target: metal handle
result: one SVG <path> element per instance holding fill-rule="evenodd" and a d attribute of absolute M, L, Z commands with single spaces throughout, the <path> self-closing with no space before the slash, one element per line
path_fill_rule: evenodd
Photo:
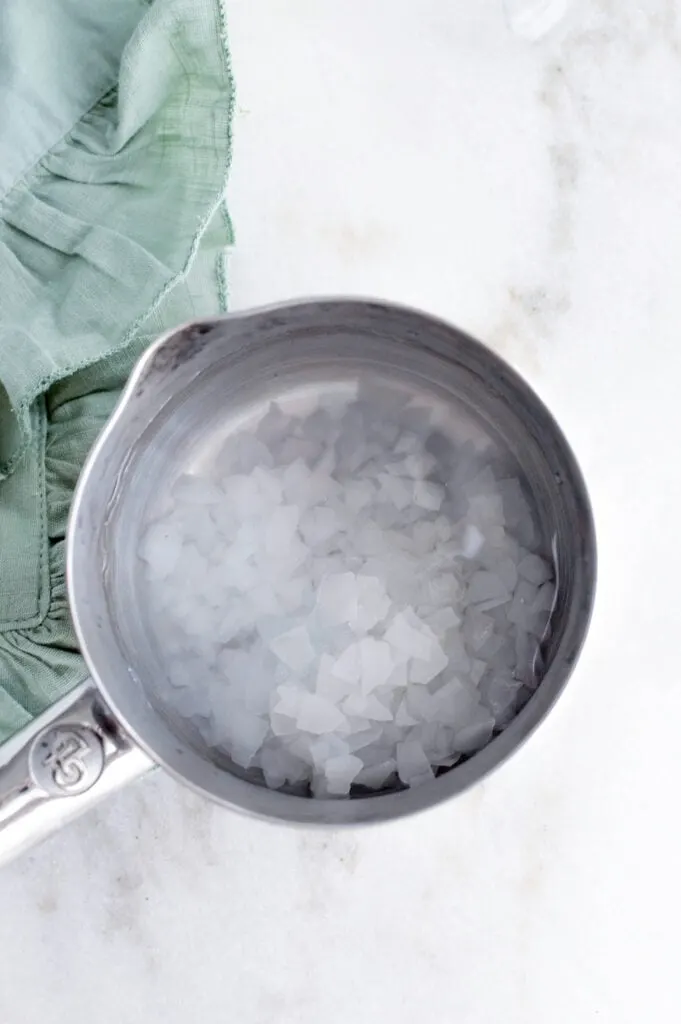
<path fill-rule="evenodd" d="M 88 680 L 59 701 L 0 748 L 0 865 L 32 846 L 118 788 L 148 772 L 155 765 L 122 730 L 102 700 L 92 682 Z"/>

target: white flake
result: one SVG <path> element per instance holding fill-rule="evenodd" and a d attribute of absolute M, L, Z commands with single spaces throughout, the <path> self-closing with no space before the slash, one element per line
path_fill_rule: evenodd
<path fill-rule="evenodd" d="M 138 552 L 155 640 L 167 654 L 167 686 L 159 693 L 167 713 L 189 720 L 207 744 L 228 755 L 256 783 L 326 799 L 348 797 L 354 784 L 371 790 L 432 782 L 434 766 L 450 768 L 480 749 L 513 718 L 543 662 L 539 651 L 556 599 L 553 566 L 528 503 L 530 493 L 516 477 L 499 475 L 502 449 L 466 440 L 467 431 L 441 400 L 389 382 L 375 383 L 369 371 L 366 379 L 288 388 L 278 400 L 262 402 L 217 440 L 213 461 L 206 455 L 169 483 L 141 532 Z"/>

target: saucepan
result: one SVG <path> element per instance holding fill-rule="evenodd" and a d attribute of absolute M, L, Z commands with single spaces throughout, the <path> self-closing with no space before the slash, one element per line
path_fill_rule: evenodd
<path fill-rule="evenodd" d="M 141 357 L 112 416 L 86 462 L 72 506 L 67 545 L 67 576 L 71 612 L 90 677 L 4 746 L 0 763 L 0 860 L 20 852 L 116 788 L 159 766 L 200 794 L 230 808 L 279 822 L 339 826 L 382 821 L 407 815 L 456 796 L 502 764 L 546 716 L 570 677 L 587 631 L 594 595 L 596 552 L 592 513 L 583 478 L 567 441 L 542 401 L 511 367 L 489 349 L 452 326 L 422 312 L 382 302 L 341 298 L 297 301 L 187 324 L 161 337 Z M 371 368 L 391 369 L 464 403 L 502 435 L 521 467 L 536 511 L 551 535 L 556 578 L 556 595 L 550 631 L 542 646 L 543 672 L 539 686 L 509 724 L 482 749 L 458 761 L 426 785 L 333 800 L 272 789 L 208 748 L 180 721 L 173 720 L 156 699 L 159 667 L 151 658 L 137 585 L 139 534 L 150 498 L 166 483 L 181 452 L 215 424 L 243 390 L 276 389 L 277 379 L 340 363 L 361 373 Z"/>

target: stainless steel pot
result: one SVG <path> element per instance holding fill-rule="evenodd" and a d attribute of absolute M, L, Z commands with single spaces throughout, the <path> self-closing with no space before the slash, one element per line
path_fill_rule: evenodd
<path fill-rule="evenodd" d="M 146 351 L 133 372 L 117 408 L 86 463 L 74 499 L 68 537 L 68 576 L 71 611 L 91 678 L 6 745 L 0 761 L 0 860 L 15 854 L 117 787 L 158 764 L 200 793 L 223 804 L 262 817 L 300 823 L 341 825 L 376 821 L 405 815 L 456 795 L 495 769 L 523 742 L 550 709 L 570 675 L 586 633 L 594 595 L 595 543 L 591 510 L 582 477 L 564 436 L 538 397 L 500 358 L 450 325 L 419 312 L 379 302 L 333 299 L 294 302 L 189 324 L 162 337 Z M 544 653 L 547 669 L 539 688 L 509 726 L 482 750 L 423 787 L 345 800 L 308 799 L 260 786 L 227 760 L 217 760 L 187 727 L 167 719 L 153 695 L 159 668 L 146 637 L 135 571 L 139 530 L 147 503 L 169 475 L 180 451 L 201 451 L 202 438 L 208 439 L 235 398 L 276 388 L 278 379 L 304 378 L 341 367 L 357 370 L 386 367 L 470 408 L 510 447 L 526 476 L 538 514 L 554 544 L 558 585 L 557 607 Z"/>

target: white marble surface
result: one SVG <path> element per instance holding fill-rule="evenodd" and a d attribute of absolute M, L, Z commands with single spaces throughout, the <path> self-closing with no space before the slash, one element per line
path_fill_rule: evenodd
<path fill-rule="evenodd" d="M 227 0 L 239 95 L 231 201 L 239 242 L 231 264 L 234 307 L 305 293 L 351 292 L 394 297 L 442 314 L 493 345 L 523 372 L 555 411 L 582 461 L 594 502 L 600 543 L 600 585 L 592 632 L 577 672 L 554 714 L 510 764 L 466 796 L 417 818 L 367 831 L 315 834 L 249 821 L 205 804 L 160 775 L 127 791 L 0 874 L 0 1022 L 183 1023 L 201 1019 L 242 1024 L 413 1024 L 586 1024 L 672 1024 L 681 1004 L 677 935 L 681 918 L 679 803 L 681 680 L 676 642 L 680 622 L 681 407 L 676 404 L 681 357 L 681 1 L 583 0 L 547 35 L 533 42 L 509 31 L 500 0 Z"/>

